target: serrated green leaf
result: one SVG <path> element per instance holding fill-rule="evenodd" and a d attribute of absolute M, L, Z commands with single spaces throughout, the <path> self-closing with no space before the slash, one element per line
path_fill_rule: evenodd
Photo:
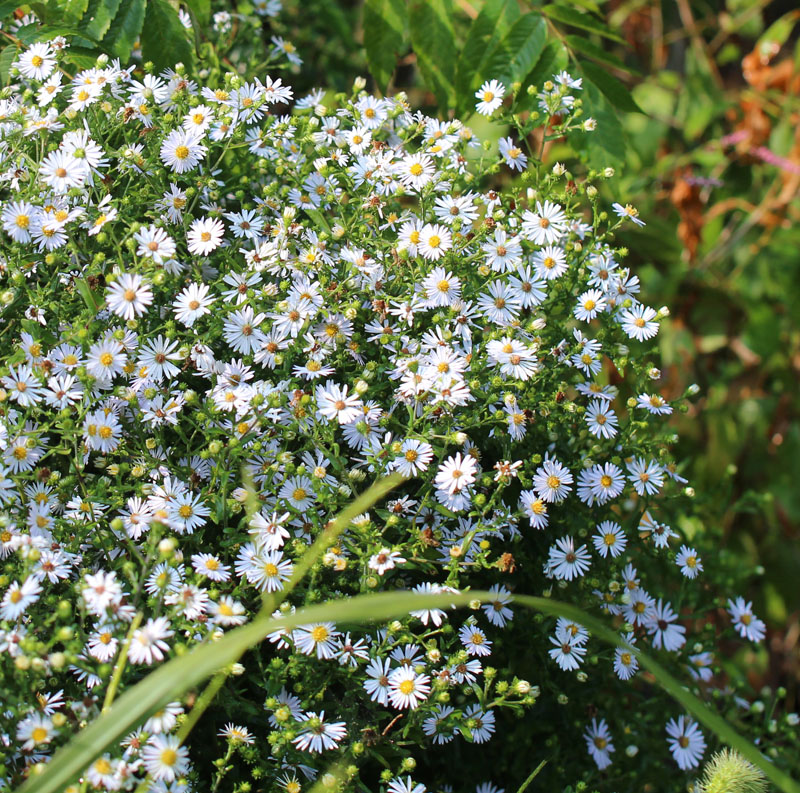
<path fill-rule="evenodd" d="M 611 31 L 601 22 L 591 15 L 580 12 L 571 7 L 555 4 L 550 4 L 542 7 L 541 12 L 552 21 L 589 31 L 610 39 L 623 42 L 622 38 L 617 34 Z"/>
<path fill-rule="evenodd" d="M 97 58 L 100 53 L 99 50 L 82 46 L 76 46 L 71 44 L 69 48 L 64 52 L 62 56 L 66 61 L 75 65 L 80 69 L 92 68 L 96 63 Z"/>
<path fill-rule="evenodd" d="M 190 68 L 192 61 L 192 48 L 188 38 L 188 33 L 182 24 L 176 10 L 165 0 L 148 0 L 141 39 L 143 59 L 154 63 L 158 69 L 170 67 L 180 62 Z"/>
<path fill-rule="evenodd" d="M 44 2 L 30 2 L 28 4 L 40 23 L 46 23 L 49 19 L 48 9 Z"/>
<path fill-rule="evenodd" d="M 614 107 L 627 112 L 636 112 L 644 114 L 643 110 L 637 105 L 630 92 L 619 80 L 600 67 L 590 62 L 582 62 L 581 67 L 585 78 L 595 85 L 606 97 Z"/>
<path fill-rule="evenodd" d="M 455 66 L 457 59 L 457 46 L 453 21 L 454 16 L 452 0 L 410 0 L 408 8 L 409 28 L 412 46 L 417 57 L 417 64 L 428 88 L 436 95 L 441 114 L 446 114 L 448 109 L 455 105 Z"/>
<path fill-rule="evenodd" d="M 548 80 L 565 66 L 568 60 L 568 55 L 562 43 L 554 40 L 547 43 L 543 49 L 537 61 L 522 82 L 522 86 L 517 99 L 516 109 L 521 110 L 533 109 L 537 101 L 536 96 L 529 96 L 526 91 L 531 85 L 540 89 L 544 81 Z"/>
<path fill-rule="evenodd" d="M 584 55 L 614 68 L 634 74 L 641 74 L 638 70 L 633 67 L 626 65 L 622 60 L 612 53 L 607 51 L 600 47 L 590 40 L 584 37 L 576 35 L 567 35 L 565 39 L 569 48 L 578 53 Z"/>
<path fill-rule="evenodd" d="M 515 82 L 521 82 L 537 62 L 544 48 L 546 41 L 546 22 L 538 13 L 532 12 L 519 18 L 489 60 L 489 77 L 495 77 L 508 86 Z"/>
<path fill-rule="evenodd" d="M 90 0 L 89 4 L 85 13 L 81 19 L 79 25 L 82 32 L 91 38 L 99 41 L 104 37 L 110 26 L 119 8 L 121 0 Z"/>
<path fill-rule="evenodd" d="M 88 9 L 89 0 L 59 0 L 58 5 L 58 10 L 59 14 L 58 21 L 62 21 L 71 24 L 78 22 Z"/>
<path fill-rule="evenodd" d="M 34 23 L 25 25 L 18 29 L 14 35 L 22 44 L 27 45 L 34 43 L 37 39 L 37 38 L 41 25 Z"/>
<path fill-rule="evenodd" d="M 488 71 L 487 66 L 489 59 L 520 14 L 516 0 L 487 0 L 481 7 L 480 11 L 470 27 L 457 64 L 455 80 L 459 109 L 465 109 L 473 103 L 473 95 L 481 83 L 496 76 Z"/>
<path fill-rule="evenodd" d="M 20 3 L 16 0 L 5 0 L 4 2 L 0 2 L 0 19 L 4 18 L 15 11 L 19 7 Z"/>
<path fill-rule="evenodd" d="M 12 64 L 16 60 L 18 52 L 16 45 L 10 44 L 0 51 L 0 84 L 5 85 L 8 83 L 9 75 Z"/>
<path fill-rule="evenodd" d="M 405 0 L 366 0 L 363 12 L 364 44 L 370 72 L 381 90 L 385 91 L 394 71 L 398 56 L 406 45 L 408 21 Z"/>
<path fill-rule="evenodd" d="M 48 41 L 59 36 L 79 36 L 83 33 L 77 29 L 64 26 L 44 26 L 33 23 L 25 26 L 19 29 L 15 35 L 20 42 L 27 45 L 40 41 Z"/>
<path fill-rule="evenodd" d="M 101 43 L 101 48 L 119 58 L 124 63 L 128 61 L 135 45 L 141 35 L 144 24 L 147 5 L 147 0 L 123 0 Z"/>

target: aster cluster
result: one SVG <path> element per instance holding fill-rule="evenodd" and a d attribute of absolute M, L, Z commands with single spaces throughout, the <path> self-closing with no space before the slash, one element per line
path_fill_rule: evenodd
<path fill-rule="evenodd" d="M 577 186 L 563 165 L 547 171 L 508 137 L 497 155 L 458 120 L 440 121 L 411 110 L 404 99 L 314 94 L 298 99 L 282 80 L 226 78 L 214 86 L 195 83 L 181 68 L 158 74 L 105 61 L 62 82 L 58 49 L 45 43 L 19 57 L 18 77 L 0 100 L 0 223 L 4 237 L 0 329 L 6 352 L 0 373 L 0 558 L 0 666 L 8 696 L 2 717 L 7 789 L 100 711 L 114 664 L 123 666 L 122 686 L 134 684 L 151 668 L 252 618 L 266 593 L 281 594 L 307 547 L 355 496 L 392 471 L 407 478 L 396 492 L 355 520 L 275 613 L 278 617 L 308 603 L 382 589 L 441 593 L 490 588 L 494 597 L 464 613 L 443 605 L 377 627 L 318 622 L 276 632 L 232 671 L 250 686 L 244 725 L 227 724 L 219 733 L 266 789 L 299 791 L 340 756 L 348 757 L 351 785 L 376 753 L 385 755 L 382 781 L 391 792 L 435 790 L 439 780 L 413 781 L 414 749 L 490 742 L 500 731 L 500 717 L 533 709 L 540 693 L 522 674 L 563 681 L 582 675 L 594 641 L 585 628 L 561 618 L 526 626 L 531 657 L 509 659 L 504 636 L 526 617 L 513 607 L 513 590 L 551 594 L 613 619 L 629 649 L 608 650 L 590 672 L 610 688 L 635 685 L 638 647 L 669 654 L 704 682 L 711 680 L 712 653 L 681 616 L 683 593 L 704 576 L 704 563 L 687 538 L 669 526 L 664 498 L 686 492 L 667 443 L 673 404 L 661 395 L 646 345 L 667 313 L 639 302 L 640 282 L 613 241 L 616 228 L 640 220 L 632 206 L 615 205 L 610 216 L 597 204 L 597 172 Z M 191 701 L 171 703 L 85 771 L 88 789 L 132 789 L 148 778 L 151 790 L 206 789 L 193 770 L 193 747 L 175 736 Z M 539 107 L 552 135 L 590 134 L 596 124 L 580 117 L 580 82 L 562 72 L 543 88 Z M 698 727 L 674 707 L 660 745 L 684 770 L 698 766 L 706 743 Z M 609 723 L 601 717 L 586 727 L 587 749 L 601 771 L 616 761 Z M 759 642 L 765 629 L 742 597 L 728 604 L 741 637 Z M 477 111 L 491 116 L 504 100 L 501 83 L 482 88 Z M 523 171 L 523 186 L 501 187 L 513 171 Z"/>

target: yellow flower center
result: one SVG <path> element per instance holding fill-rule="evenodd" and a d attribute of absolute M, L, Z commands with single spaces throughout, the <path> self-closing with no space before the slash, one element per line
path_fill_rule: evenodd
<path fill-rule="evenodd" d="M 320 625 L 312 629 L 311 633 L 311 637 L 314 642 L 322 642 L 328 639 L 329 633 L 328 629 L 324 626 Z"/>
<path fill-rule="evenodd" d="M 161 763 L 168 767 L 172 767 L 177 762 L 178 756 L 177 752 L 174 749 L 168 748 L 162 751 L 160 755 L 160 759 Z"/>
<path fill-rule="evenodd" d="M 32 740 L 36 743 L 40 743 L 46 740 L 48 736 L 48 730 L 43 727 L 37 727 L 32 730 L 31 736 Z"/>

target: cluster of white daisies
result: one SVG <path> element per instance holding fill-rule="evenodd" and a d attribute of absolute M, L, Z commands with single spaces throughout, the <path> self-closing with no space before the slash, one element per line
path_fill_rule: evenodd
<path fill-rule="evenodd" d="M 18 76 L 0 102 L 0 222 L 4 234 L 0 331 L 6 353 L 0 371 L 0 558 L 0 660 L 11 695 L 4 705 L 5 787 L 11 787 L 100 710 L 114 664 L 124 664 L 123 687 L 183 649 L 214 640 L 258 611 L 264 592 L 280 596 L 308 545 L 353 497 L 393 470 L 408 479 L 395 494 L 357 518 L 276 612 L 277 617 L 307 603 L 368 591 L 402 589 L 438 594 L 490 586 L 494 597 L 466 614 L 448 608 L 422 609 L 379 629 L 323 622 L 277 631 L 239 669 L 263 698 L 263 718 L 221 730 L 221 741 L 246 753 L 250 771 L 288 791 L 298 792 L 342 750 L 358 765 L 395 729 L 424 751 L 456 741 L 483 744 L 500 729 L 497 713 L 533 706 L 539 691 L 511 670 L 558 677 L 561 689 L 587 679 L 591 640 L 584 627 L 560 618 L 543 637 L 526 635 L 525 665 L 514 655 L 512 590 L 546 593 L 609 616 L 629 643 L 590 671 L 602 691 L 633 684 L 638 668 L 635 646 L 674 654 L 700 681 L 711 681 L 713 655 L 702 642 L 688 642 L 679 604 L 645 586 L 646 574 L 665 592 L 704 576 L 698 551 L 657 518 L 660 497 L 685 485 L 663 442 L 672 405 L 656 390 L 660 372 L 647 359 L 646 346 L 666 314 L 639 302 L 640 283 L 613 245 L 613 229 L 639 220 L 635 208 L 615 204 L 611 219 L 596 204 L 593 185 L 569 186 L 564 166 L 523 174 L 523 186 L 491 189 L 486 177 L 498 161 L 460 121 L 440 121 L 409 109 L 402 96 L 387 99 L 356 92 L 344 105 L 328 105 L 321 90 L 297 101 L 279 78 L 201 86 L 181 70 L 142 74 L 105 61 L 70 78 L 57 65 L 64 41 L 32 45 L 17 60 Z M 152 790 L 192 789 L 192 750 L 175 736 L 186 705 L 176 701 L 87 768 L 84 782 L 95 789 L 133 789 L 146 777 Z M 580 81 L 562 72 L 543 87 L 539 105 L 554 126 L 592 131 L 593 120 L 578 121 Z M 677 712 L 667 726 L 670 750 L 682 770 L 698 766 L 706 743 L 696 724 Z M 413 745 L 388 759 L 388 791 L 423 793 L 427 786 L 403 775 L 415 765 Z M 603 718 L 586 728 L 588 751 L 601 771 L 612 763 L 612 732 Z M 763 639 L 764 626 L 740 597 L 728 605 L 736 628 L 747 640 Z M 477 111 L 491 116 L 501 107 L 505 88 L 493 80 L 479 90 Z M 508 136 L 499 151 L 511 171 L 525 171 L 531 153 Z"/>

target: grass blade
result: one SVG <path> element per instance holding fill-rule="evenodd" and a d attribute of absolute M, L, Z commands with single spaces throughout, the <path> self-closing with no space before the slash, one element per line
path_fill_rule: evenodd
<path fill-rule="evenodd" d="M 472 600 L 490 601 L 494 598 L 489 592 L 472 591 L 459 594 L 422 595 L 410 592 L 384 592 L 343 599 L 305 608 L 279 619 L 261 615 L 251 623 L 231 631 L 222 640 L 202 646 L 165 664 L 120 697 L 111 709 L 99 717 L 54 756 L 41 775 L 29 778 L 18 793 L 59 793 L 108 747 L 144 721 L 151 714 L 240 657 L 248 649 L 263 640 L 267 634 L 279 628 L 289 629 L 312 622 L 362 623 L 396 618 L 415 610 L 467 605 Z M 727 722 L 687 689 L 652 657 L 627 644 L 621 636 L 601 620 L 572 605 L 540 597 L 514 595 L 515 603 L 554 617 L 561 616 L 582 625 L 598 638 L 614 646 L 625 647 L 635 654 L 642 667 L 650 671 L 659 685 L 696 719 L 756 766 L 784 793 L 800 793 L 800 785 L 771 763 L 748 741 L 739 735 Z"/>

